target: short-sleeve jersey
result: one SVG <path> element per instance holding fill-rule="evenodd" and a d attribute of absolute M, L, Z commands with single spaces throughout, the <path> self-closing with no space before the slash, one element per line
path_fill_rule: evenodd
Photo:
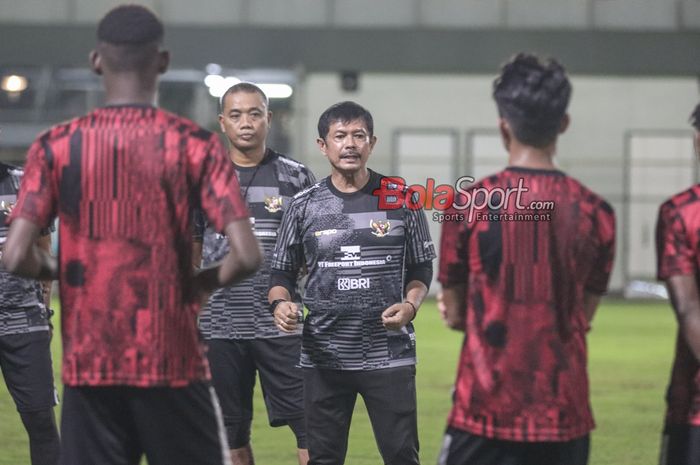
<path fill-rule="evenodd" d="M 657 271 L 658 279 L 665 280 L 678 275 L 694 275 L 700 288 L 700 185 L 696 185 L 676 195 L 660 206 L 657 224 Z M 700 427 L 700 365 L 692 353 L 680 329 L 677 336 L 674 364 L 666 398 L 667 403 L 666 426 L 687 424 Z"/>
<path fill-rule="evenodd" d="M 490 192 L 492 209 L 475 212 L 470 222 L 466 212 L 462 221 L 444 223 L 442 231 L 439 281 L 446 287 L 461 285 L 466 287 L 466 317 L 465 338 L 459 362 L 454 405 L 449 417 L 450 425 L 476 435 L 503 440 L 534 442 L 570 440 L 587 434 L 594 426 L 589 400 L 586 339 L 588 324 L 584 309 L 584 292 L 599 294 L 606 292 L 614 255 L 615 222 L 612 207 L 597 195 L 563 172 L 510 167 L 475 184 L 471 192 L 475 196 Z M 511 189 L 520 185 L 525 188 L 519 200 Z M 544 209 L 545 202 L 553 202 L 554 209 Z M 476 197 L 475 205 L 484 205 L 483 199 Z"/>
<path fill-rule="evenodd" d="M 309 311 L 304 325 L 300 366 L 346 370 L 369 370 L 415 364 L 415 337 L 412 323 L 399 330 L 388 330 L 382 325 L 381 314 L 387 307 L 402 301 L 406 267 L 412 264 L 431 262 L 436 256 L 423 211 L 404 208 L 393 210 L 380 210 L 377 196 L 372 193 L 380 187 L 381 175 L 370 170 L 370 180 L 361 190 L 351 193 L 339 192 L 328 177 L 296 195 L 284 215 L 272 263 L 272 269 L 295 272 L 305 265 L 308 270 L 304 302 Z"/>
<path fill-rule="evenodd" d="M 262 266 L 254 275 L 232 286 L 213 291 L 200 317 L 200 329 L 206 339 L 249 339 L 277 337 L 291 335 L 278 329 L 270 312 L 267 296 L 270 282 L 270 263 L 283 213 L 294 195 L 315 182 L 313 175 L 304 165 L 268 148 L 263 160 L 255 167 L 236 167 L 239 183 L 250 213 L 255 235 L 262 248 L 264 259 Z M 208 226 L 204 214 L 196 216 L 195 237 L 202 241 L 202 265 L 208 266 L 222 259 L 229 251 L 228 239 Z M 295 302 L 302 303 L 298 292 L 294 297 Z M 296 333 L 301 334 L 301 326 Z"/>
<path fill-rule="evenodd" d="M 150 106 L 125 105 L 99 108 L 84 116 L 54 127 L 41 135 L 30 147 L 18 201 L 11 218 L 24 218 L 44 229 L 57 214 L 59 221 L 59 262 L 63 356 L 63 382 L 68 385 L 184 386 L 194 381 L 208 379 L 209 373 L 196 325 L 199 308 L 197 291 L 194 286 L 192 260 L 192 209 L 200 205 L 216 229 L 221 232 L 231 222 L 247 218 L 234 170 L 218 137 L 188 120 Z"/>
<path fill-rule="evenodd" d="M 36 280 L 23 278 L 9 273 L 0 264 L 0 336 L 48 330 L 48 313 L 44 303 L 42 288 L 40 282 Z M 0 246 L 3 248 L 9 228 L 6 221 L 15 205 L 23 170 L 0 162 Z"/>

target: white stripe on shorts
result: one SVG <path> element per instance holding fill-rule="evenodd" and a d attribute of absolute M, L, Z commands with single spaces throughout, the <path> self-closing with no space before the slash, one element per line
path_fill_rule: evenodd
<path fill-rule="evenodd" d="M 209 386 L 209 390 L 213 405 L 216 419 L 219 438 L 222 450 L 222 465 L 233 465 L 231 460 L 229 447 L 224 425 L 222 412 L 220 406 L 216 393 L 213 386 Z"/>

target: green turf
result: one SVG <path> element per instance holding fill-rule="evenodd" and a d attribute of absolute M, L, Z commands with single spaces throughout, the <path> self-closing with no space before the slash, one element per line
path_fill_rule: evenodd
<path fill-rule="evenodd" d="M 589 337 L 591 388 L 597 428 L 593 435 L 590 465 L 652 465 L 658 462 L 659 433 L 664 410 L 663 395 L 671 364 L 675 324 L 672 313 L 666 304 L 610 301 L 603 301 Z M 421 457 L 423 464 L 435 464 L 450 403 L 450 392 L 461 342 L 461 334 L 444 329 L 433 304 L 426 304 L 421 310 L 416 326 L 419 359 L 417 379 Z M 296 463 L 293 439 L 289 428 L 268 428 L 262 399 L 256 391 L 255 416 L 252 435 L 254 451 L 259 465 L 280 465 Z M 4 383 L 0 383 L 0 465 L 28 464 L 27 439 Z M 360 400 L 352 423 L 348 456 L 346 462 L 350 465 L 377 465 L 381 462 L 363 404 Z M 58 361 L 59 345 L 56 337 L 54 341 L 54 360 Z"/>

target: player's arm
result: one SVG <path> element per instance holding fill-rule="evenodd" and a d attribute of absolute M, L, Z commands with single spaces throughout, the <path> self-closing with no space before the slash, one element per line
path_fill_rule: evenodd
<path fill-rule="evenodd" d="M 53 280 L 58 278 L 58 268 L 56 259 L 47 250 L 40 247 L 37 242 L 41 228 L 34 223 L 22 217 L 18 217 L 13 220 L 3 249 L 2 262 L 5 269 L 12 273 L 25 277 L 42 280 Z"/>
<path fill-rule="evenodd" d="M 290 333 L 295 331 L 300 319 L 300 309 L 297 308 L 297 304 L 292 301 L 290 290 L 284 285 L 275 285 L 269 289 L 268 299 L 275 324 L 281 331 Z M 278 270 L 271 271 L 275 276 L 271 277 L 272 282 L 279 282 L 283 280 L 289 282 L 290 276 L 285 276 L 288 272 L 281 272 Z M 297 278 L 293 277 L 290 279 L 294 280 Z"/>
<path fill-rule="evenodd" d="M 596 311 L 598 307 L 602 296 L 598 294 L 586 291 L 585 290 L 583 303 L 584 305 L 584 311 L 586 319 L 589 325 L 592 321 Z"/>
<path fill-rule="evenodd" d="M 676 315 L 681 330 L 686 341 L 696 360 L 700 361 L 700 293 L 698 290 L 697 280 L 695 275 L 675 275 L 668 278 L 666 282 L 672 306 Z"/>
<path fill-rule="evenodd" d="M 306 263 L 300 224 L 302 220 L 298 211 L 299 205 L 293 201 L 284 213 L 280 226 L 271 264 L 270 287 L 268 293 L 269 309 L 273 316 L 276 325 L 281 331 L 290 333 L 295 331 L 301 319 L 302 312 L 292 300 L 292 296 L 295 292 L 300 269 L 306 269 Z"/>
<path fill-rule="evenodd" d="M 222 261 L 210 267 L 200 269 L 195 276 L 199 289 L 206 292 L 210 292 L 218 288 L 231 285 L 253 274 L 258 269 L 262 262 L 262 255 L 257 241 L 251 228 L 249 219 L 245 217 L 231 222 L 224 229 L 229 242 L 229 252 Z"/>
<path fill-rule="evenodd" d="M 51 302 L 51 296 L 52 280 L 41 280 L 42 294 L 44 299 L 44 303 L 47 309 L 50 308 Z M 36 242 L 37 247 L 42 250 L 49 254 L 51 253 L 51 234 L 46 234 L 39 237 Z"/>
<path fill-rule="evenodd" d="M 457 284 L 447 287 L 443 287 L 442 291 L 438 294 L 438 309 L 443 320 L 448 327 L 452 329 L 464 332 L 466 328 L 466 305 L 465 301 L 466 295 L 466 286 Z"/>
<path fill-rule="evenodd" d="M 408 265 L 406 275 L 407 282 L 405 289 L 405 297 L 403 301 L 395 304 L 384 310 L 381 317 L 384 327 L 391 330 L 398 330 L 405 326 L 415 318 L 422 303 L 427 294 L 432 278 L 432 261 L 427 261 L 421 263 Z"/>

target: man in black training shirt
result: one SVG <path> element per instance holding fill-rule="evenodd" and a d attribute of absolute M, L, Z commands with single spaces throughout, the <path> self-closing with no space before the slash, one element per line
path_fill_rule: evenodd
<path fill-rule="evenodd" d="M 345 458 L 350 423 L 357 394 L 363 395 L 384 464 L 419 464 L 415 388 L 415 339 L 412 322 L 427 292 L 432 275 L 432 261 L 435 256 L 424 213 L 406 208 L 380 211 L 374 191 L 379 188 L 382 176 L 368 169 L 366 163 L 376 142 L 371 114 L 354 102 L 342 102 L 327 109 L 319 118 L 317 143 L 331 165 L 331 175 L 295 196 L 284 215 L 273 259 L 269 298 L 276 323 L 281 330 L 291 332 L 298 328 L 301 312 L 297 304 L 291 301 L 298 271 L 305 268 L 309 271 L 303 300 L 309 311 L 304 325 L 301 364 L 304 370 L 304 394 L 310 465 L 342 464 Z"/>
<path fill-rule="evenodd" d="M 266 147 L 266 139 L 272 114 L 268 109 L 268 99 L 262 90 L 253 84 L 244 82 L 231 86 L 221 98 L 219 120 L 221 129 L 229 140 L 229 156 L 236 169 L 242 194 L 249 210 L 255 234 L 263 248 L 265 261 L 255 275 L 235 285 L 214 291 L 200 317 L 200 329 L 209 345 L 208 357 L 214 385 L 222 407 L 233 465 L 252 465 L 254 461 L 250 440 L 256 370 L 260 373 L 261 384 L 271 426 L 289 425 L 296 437 L 299 463 L 305 465 L 308 461 L 304 423 L 302 374 L 297 366 L 301 343 L 301 328 L 291 333 L 278 330 L 268 309 L 267 297 L 270 275 L 270 262 L 283 213 L 292 197 L 315 181 L 311 172 L 303 165 Z M 207 224 L 204 215 L 198 214 L 195 223 L 195 260 L 201 259 L 203 265 L 208 266 L 220 260 L 228 251 L 228 240 Z M 300 296 L 295 292 L 293 301 L 300 303 Z"/>
<path fill-rule="evenodd" d="M 13 275 L 0 266 L 0 368 L 8 389 L 13 399 L 29 437 L 31 465 L 53 465 L 59 462 L 59 437 L 53 409 L 56 403 L 56 398 L 50 349 L 49 305 L 50 281 L 42 282 Z M 0 162 L 0 245 L 3 249 L 9 228 L 5 222 L 16 202 L 22 171 L 12 166 Z M 48 252 L 50 246 L 49 230 L 45 230 L 37 240 L 37 245 Z"/>

